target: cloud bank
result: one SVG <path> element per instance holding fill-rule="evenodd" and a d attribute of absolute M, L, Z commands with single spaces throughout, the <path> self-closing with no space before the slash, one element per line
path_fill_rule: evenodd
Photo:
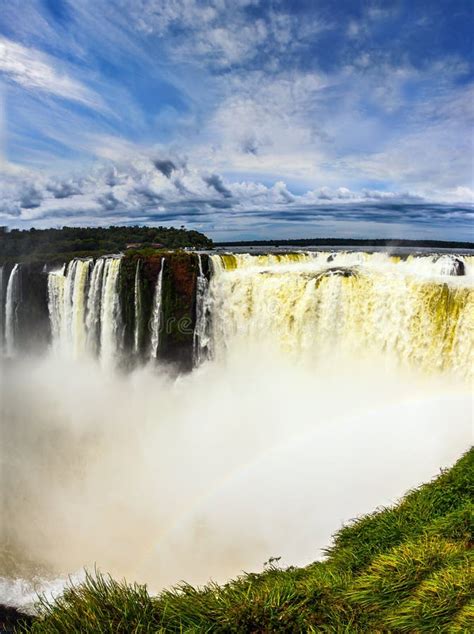
<path fill-rule="evenodd" d="M 315 3 L 249 0 L 175 0 L 165 3 L 154 0 L 107 2 L 99 0 L 61 1 L 30 0 L 7 4 L 0 28 L 0 222 L 12 227 L 121 223 L 184 223 L 218 236 L 264 237 L 315 234 L 393 235 L 467 238 L 473 200 L 473 58 L 469 25 L 473 15 L 467 3 L 459 2 L 455 13 L 442 2 L 419 2 L 403 11 L 399 2 L 335 4 L 326 0 Z"/>
<path fill-rule="evenodd" d="M 418 225 L 428 232 L 451 221 L 469 228 L 474 216 L 474 205 L 464 202 L 474 192 L 456 189 L 440 192 L 435 200 L 414 192 L 384 191 L 366 188 L 357 191 L 344 187 L 333 188 L 327 187 L 295 193 L 282 180 L 269 185 L 251 181 L 231 181 L 216 173 L 194 167 L 184 158 L 137 154 L 127 160 L 102 162 L 80 175 L 59 178 L 31 173 L 12 176 L 3 182 L 0 189 L 0 222 L 14 227 L 79 225 L 138 224 L 172 225 L 181 224 L 204 231 L 218 238 L 265 233 L 269 226 L 280 228 L 279 236 L 296 236 L 304 225 L 323 235 L 332 235 L 331 230 L 345 223 L 350 231 L 360 225 L 360 231 L 368 231 L 361 222 L 374 224 L 373 235 L 396 235 L 400 227 Z"/>

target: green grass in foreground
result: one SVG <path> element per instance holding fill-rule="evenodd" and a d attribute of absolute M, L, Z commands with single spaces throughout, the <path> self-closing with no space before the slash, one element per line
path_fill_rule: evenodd
<path fill-rule="evenodd" d="M 474 454 L 472 448 L 454 467 L 431 482 L 410 493 L 395 507 L 381 510 L 357 520 L 337 533 L 324 561 L 301 568 L 281 569 L 271 564 L 262 574 L 247 574 L 223 586 L 211 584 L 200 589 L 185 584 L 163 592 L 157 597 L 150 597 L 145 586 L 115 581 L 99 574 L 88 577 L 84 584 L 70 589 L 53 604 L 41 603 L 39 619 L 22 631 L 53 634 L 79 632 L 83 634 L 165 632 L 326 632 L 330 633 L 433 632 L 461 633 L 474 631 L 474 581 L 472 573 Z"/>

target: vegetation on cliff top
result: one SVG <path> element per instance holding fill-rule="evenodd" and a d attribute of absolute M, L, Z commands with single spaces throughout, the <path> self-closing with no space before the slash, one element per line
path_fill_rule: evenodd
<path fill-rule="evenodd" d="M 337 533 L 324 561 L 314 563 L 304 568 L 280 569 L 273 559 L 261 574 L 247 574 L 222 586 L 210 584 L 201 589 L 184 584 L 151 598 L 145 586 L 116 581 L 100 574 L 90 575 L 84 584 L 71 588 L 53 604 L 42 602 L 38 618 L 32 624 L 23 626 L 22 632 L 61 634 L 76 632 L 88 633 L 215 632 L 237 633 L 248 632 L 352 632 L 472 632 L 474 614 L 472 565 L 473 524 L 474 450 L 470 450 L 454 467 L 431 482 L 410 493 L 396 507 L 379 510 L 348 525 Z"/>
<path fill-rule="evenodd" d="M 177 249 L 187 247 L 192 247 L 205 249 L 213 246 L 212 241 L 203 234 L 196 231 L 187 230 L 183 227 L 179 228 L 133 226 L 129 227 L 112 226 L 106 228 L 86 227 L 82 228 L 64 227 L 60 229 L 28 230 L 12 230 L 8 232 L 0 232 L 0 263 L 21 261 L 64 262 L 74 257 L 96 257 L 106 254 L 117 253 L 129 248 L 160 248 Z"/>

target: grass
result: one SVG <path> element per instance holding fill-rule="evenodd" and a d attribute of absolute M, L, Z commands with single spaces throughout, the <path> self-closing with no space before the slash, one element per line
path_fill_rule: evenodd
<path fill-rule="evenodd" d="M 455 466 L 431 482 L 407 494 L 397 506 L 377 511 L 353 522 L 337 533 L 324 561 L 314 563 L 304 568 L 279 569 L 278 560 L 271 560 L 261 574 L 246 574 L 222 586 L 211 584 L 199 589 L 186 584 L 162 592 L 158 597 L 150 597 L 145 586 L 116 581 L 99 573 L 89 574 L 83 584 L 69 589 L 53 603 L 42 601 L 39 605 L 39 617 L 31 624 L 26 624 L 18 631 L 46 634 L 68 634 L 72 632 L 87 634 L 119 634 L 173 632 L 266 633 L 281 632 L 374 633 L 429 633 L 438 632 L 457 633 L 474 631 L 473 535 L 474 449 L 460 459 Z"/>

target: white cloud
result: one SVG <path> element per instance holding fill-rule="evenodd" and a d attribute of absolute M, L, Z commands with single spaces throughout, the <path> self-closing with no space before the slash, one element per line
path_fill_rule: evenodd
<path fill-rule="evenodd" d="M 323 187 L 296 194 L 284 181 L 279 180 L 270 185 L 244 179 L 234 182 L 204 168 L 198 168 L 176 155 L 169 155 L 157 150 L 130 153 L 122 158 L 96 165 L 90 171 L 79 176 L 55 177 L 32 171 L 12 174 L 0 183 L 0 217 L 3 223 L 13 226 L 47 226 L 61 224 L 103 224 L 130 222 L 142 222 L 166 224 L 185 224 L 211 232 L 216 224 L 220 227 L 251 227 L 271 221 L 293 225 L 296 220 L 314 225 L 322 221 L 336 223 L 341 219 L 352 222 L 355 218 L 368 223 L 394 222 L 397 212 L 384 211 L 385 203 L 427 203 L 426 211 L 422 204 L 411 214 L 414 225 L 420 221 L 445 222 L 449 218 L 466 227 L 470 216 L 469 205 L 474 201 L 472 190 L 463 186 L 432 192 L 429 198 L 418 190 L 401 192 L 372 189 L 355 190 L 348 187 Z M 464 203 L 462 208 L 430 211 L 433 202 Z"/>
<path fill-rule="evenodd" d="M 165 2 L 158 0 L 137 0 L 131 4 L 125 0 L 122 4 L 122 8 L 132 20 L 138 30 L 150 36 L 159 36 L 166 39 L 167 47 L 174 59 L 178 58 L 185 62 L 201 60 L 218 69 L 249 63 L 262 54 L 269 56 L 263 63 L 268 70 L 275 70 L 290 52 L 299 48 L 305 39 L 316 36 L 320 32 L 328 28 L 328 22 L 320 19 L 313 14 L 311 20 L 303 22 L 289 12 L 282 10 L 267 10 L 264 18 L 250 18 L 246 11 L 249 7 L 261 4 L 260 0 L 210 0 L 204 3 L 199 0 L 172 0 Z"/>
<path fill-rule="evenodd" d="M 315 73 L 281 73 L 270 78 L 263 72 L 255 71 L 227 79 L 221 99 L 209 118 L 207 123 L 194 144 L 188 144 L 186 151 L 196 164 L 201 163 L 234 176 L 254 174 L 276 180 L 283 178 L 293 181 L 297 180 L 312 183 L 323 177 L 321 165 L 325 157 L 325 147 L 328 141 L 317 117 L 318 106 L 331 82 L 324 75 Z"/>
<path fill-rule="evenodd" d="M 100 97 L 81 83 L 56 68 L 57 61 L 48 57 L 41 52 L 4 38 L 0 36 L 0 72 L 8 78 L 28 90 L 39 90 L 66 99 L 78 102 L 93 108 L 100 108 L 102 103 Z"/>
<path fill-rule="evenodd" d="M 247 222 L 259 223 L 260 212 L 299 211 L 312 207 L 420 200 L 459 202 L 471 201 L 472 147 L 472 96 L 461 80 L 467 65 L 455 56 L 411 65 L 409 55 L 394 55 L 391 43 L 378 48 L 366 45 L 372 34 L 393 16 L 382 4 L 369 2 L 357 19 L 330 24 L 312 10 L 309 14 L 285 10 L 285 3 L 264 3 L 257 0 L 143 0 L 129 1 L 81 0 L 67 5 L 67 27 L 50 19 L 41 0 L 27 2 L 25 24 L 14 27 L 21 7 L 20 0 L 12 0 L 3 17 L 18 41 L 0 39 L 0 71 L 18 86 L 9 90 L 8 155 L 22 157 L 23 164 L 39 169 L 8 185 L 0 184 L 1 208 L 11 222 L 55 222 L 60 220 L 103 222 L 168 218 L 196 214 L 194 222 L 230 224 L 245 214 Z M 329 61 L 317 38 L 324 29 L 333 29 L 336 41 L 343 31 L 350 55 L 334 45 L 335 57 Z M 97 117 L 62 100 L 37 98 L 40 91 L 49 97 L 59 96 L 97 109 L 102 100 L 114 108 L 115 116 Z M 144 73 L 146 94 L 130 80 L 131 67 Z M 155 156 L 174 164 L 168 177 L 152 164 Z M 102 72 L 103 59 L 113 60 L 113 71 Z M 68 170 L 80 172 L 82 177 L 60 176 Z M 79 65 L 58 61 L 61 55 Z M 54 52 L 55 57 L 39 52 L 41 48 Z M 66 30 L 75 33 L 71 41 L 65 37 Z M 89 168 L 97 159 L 102 166 Z M 168 105 L 158 103 L 170 97 Z"/>

